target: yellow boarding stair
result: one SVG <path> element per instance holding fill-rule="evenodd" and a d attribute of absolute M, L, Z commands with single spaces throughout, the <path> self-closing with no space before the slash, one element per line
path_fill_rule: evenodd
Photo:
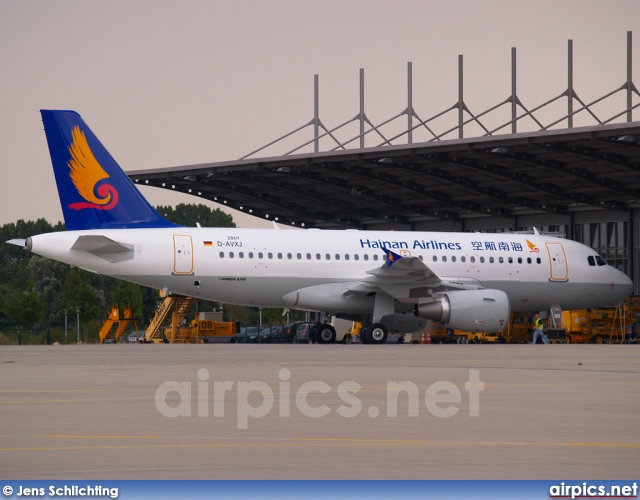
<path fill-rule="evenodd" d="M 165 297 L 145 333 L 145 342 L 161 342 L 166 341 L 168 342 L 183 341 L 187 340 L 181 338 L 180 328 L 186 315 L 189 311 L 191 307 L 198 299 L 187 297 L 170 295 Z M 171 310 L 171 328 L 166 328 L 164 331 L 168 333 L 168 338 L 161 335 L 161 328 Z"/>
<path fill-rule="evenodd" d="M 134 325 L 137 332 L 137 321 L 133 317 L 131 306 L 129 304 L 125 309 L 122 319 L 120 316 L 120 309 L 115 305 L 113 305 L 109 317 L 105 322 L 99 333 L 100 341 L 103 344 L 108 337 L 114 325 L 118 325 L 114 333 L 114 340 L 117 342 L 130 325 Z"/>

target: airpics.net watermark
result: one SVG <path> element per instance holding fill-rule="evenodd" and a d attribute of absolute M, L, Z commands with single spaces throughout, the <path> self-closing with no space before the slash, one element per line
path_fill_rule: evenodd
<path fill-rule="evenodd" d="M 198 381 L 194 389 L 192 382 L 167 381 L 161 384 L 155 392 L 155 407 L 164 417 L 193 417 L 193 401 L 196 407 L 195 416 L 204 418 L 209 417 L 211 406 L 213 418 L 225 418 L 225 403 L 236 401 L 237 429 L 248 429 L 249 420 L 265 417 L 276 410 L 279 417 L 286 418 L 292 416 L 292 405 L 302 415 L 309 418 L 320 418 L 328 416 L 332 411 L 344 418 L 358 417 L 364 409 L 362 400 L 358 395 L 363 386 L 354 381 L 344 381 L 335 388 L 322 381 L 311 381 L 301 384 L 295 389 L 291 387 L 291 371 L 286 368 L 279 369 L 277 391 L 264 381 L 209 381 L 210 373 L 205 367 L 197 371 Z M 441 418 L 451 417 L 457 414 L 463 401 L 463 391 L 450 381 L 437 381 L 425 388 L 423 396 L 418 385 L 410 381 L 388 381 L 386 385 L 386 417 L 393 418 L 404 415 L 411 417 L 419 417 L 422 402 L 430 415 Z M 480 392 L 484 390 L 484 383 L 480 381 L 479 370 L 469 370 L 469 376 L 463 389 L 467 394 L 469 417 L 477 417 L 480 413 Z M 334 410 L 327 404 L 318 402 L 318 394 L 327 397 L 336 396 L 340 405 Z M 369 418 L 377 418 L 382 412 L 378 406 L 370 406 L 366 408 Z M 399 412 L 399 399 L 404 403 L 403 410 Z"/>

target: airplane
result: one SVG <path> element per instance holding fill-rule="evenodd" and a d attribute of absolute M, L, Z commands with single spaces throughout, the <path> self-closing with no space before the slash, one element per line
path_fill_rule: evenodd
<path fill-rule="evenodd" d="M 321 343 L 334 342 L 336 331 L 325 319 L 332 316 L 363 322 L 363 343 L 383 344 L 389 333 L 408 333 L 422 331 L 428 320 L 443 322 L 447 328 L 471 332 L 498 332 L 506 327 L 511 311 L 547 310 L 551 304 L 558 304 L 564 309 L 583 309 L 618 303 L 633 292 L 633 283 L 623 272 L 609 265 L 594 250 L 578 242 L 538 233 L 484 233 L 299 229 L 293 230 L 181 227 L 167 220 L 155 211 L 77 113 L 69 110 L 41 110 L 43 122 L 67 230 L 8 241 L 39 255 L 97 273 L 177 294 L 223 303 L 323 312 L 325 320 L 316 330 L 316 340 Z"/>

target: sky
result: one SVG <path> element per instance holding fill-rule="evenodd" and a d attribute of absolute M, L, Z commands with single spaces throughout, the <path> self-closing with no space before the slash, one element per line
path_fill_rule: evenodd
<path fill-rule="evenodd" d="M 125 171 L 234 160 L 313 120 L 313 75 L 319 76 L 320 118 L 330 128 L 353 118 L 359 111 L 359 71 L 365 69 L 365 114 L 376 124 L 403 111 L 407 105 L 407 63 L 412 62 L 414 107 L 423 119 L 458 102 L 458 55 L 464 58 L 464 101 L 476 114 L 506 99 L 511 93 L 511 47 L 517 50 L 518 95 L 530 109 L 561 93 L 567 86 L 567 42 L 573 40 L 575 90 L 584 101 L 592 101 L 626 82 L 626 31 L 633 31 L 633 80 L 640 88 L 640 1 L 636 0 L 448 0 L 262 0 L 69 0 L 45 1 L 1 0 L 0 11 L 0 224 L 43 218 L 54 224 L 62 218 L 39 109 L 73 109 L 79 113 Z M 149 187 L 140 188 L 152 205 L 204 202 L 198 198 Z M 312 138 L 310 126 L 300 134 L 258 155 L 275 157 Z M 239 227 L 269 227 L 272 223 L 232 211 Z M 640 121 L 640 109 L 633 118 Z"/>

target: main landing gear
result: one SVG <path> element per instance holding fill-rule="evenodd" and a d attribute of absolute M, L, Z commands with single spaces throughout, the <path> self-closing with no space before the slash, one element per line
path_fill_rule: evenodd
<path fill-rule="evenodd" d="M 386 341 L 388 336 L 388 332 L 385 326 L 379 323 L 375 323 L 365 327 L 360 335 L 362 343 L 365 344 L 384 344 Z"/>
<path fill-rule="evenodd" d="M 329 324 L 320 324 L 315 326 L 312 333 L 314 341 L 320 344 L 330 344 L 335 343 L 336 337 L 336 331 L 334 327 Z"/>

